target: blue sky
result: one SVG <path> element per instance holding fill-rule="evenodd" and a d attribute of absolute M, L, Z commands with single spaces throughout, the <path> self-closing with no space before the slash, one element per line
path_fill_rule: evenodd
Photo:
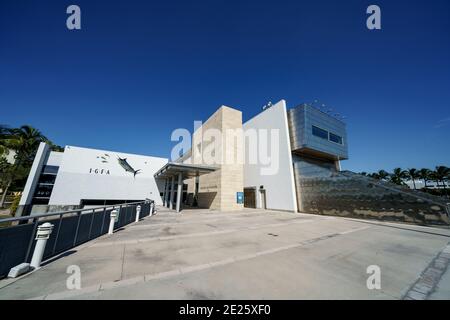
<path fill-rule="evenodd" d="M 266 102 L 286 99 L 290 107 L 317 99 L 347 117 L 350 160 L 343 162 L 343 168 L 356 171 L 390 170 L 395 167 L 431 167 L 450 164 L 450 2 L 446 0 L 420 1 L 365 1 L 361 0 L 269 1 L 195 1 L 122 1 L 70 0 L 45 1 L 1 0 L 0 6 L 0 123 L 15 126 L 30 124 L 38 128 L 57 144 L 81 146 L 168 157 L 173 146 L 169 136 L 175 128 L 192 128 L 194 120 L 205 120 L 218 107 L 223 104 L 242 110 L 245 120 L 257 114 Z M 66 27 L 66 7 L 71 4 L 80 5 L 82 13 L 82 31 L 69 31 Z M 380 5 L 382 12 L 382 30 L 370 31 L 366 28 L 366 8 L 371 4 Z"/>

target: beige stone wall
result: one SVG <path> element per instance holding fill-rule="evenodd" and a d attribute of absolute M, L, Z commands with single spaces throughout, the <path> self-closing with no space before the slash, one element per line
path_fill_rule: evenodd
<path fill-rule="evenodd" d="M 236 158 L 234 162 L 226 161 L 226 155 L 232 153 L 233 155 L 242 154 L 243 149 L 242 144 L 242 112 L 222 105 L 199 129 L 194 132 L 192 143 L 192 160 L 193 164 L 211 165 L 219 167 L 217 171 L 209 174 L 200 176 L 199 181 L 199 186 L 198 203 L 199 207 L 220 210 L 242 210 L 244 205 L 236 203 L 236 192 L 243 192 L 243 164 Z M 188 193 L 194 193 L 195 189 L 195 179 L 190 179 L 184 182 L 188 184 Z M 227 136 L 227 129 L 237 130 Z M 211 164 L 212 159 L 216 159 L 218 163 Z M 220 134 L 220 138 L 215 137 L 215 133 Z"/>
<path fill-rule="evenodd" d="M 223 145 L 228 147 L 223 149 L 224 161 L 221 168 L 221 178 L 220 182 L 221 190 L 221 210 L 243 210 L 243 204 L 237 204 L 236 197 L 236 192 L 243 192 L 244 178 L 243 159 L 238 159 L 239 155 L 243 155 L 243 144 L 242 121 L 242 112 L 228 107 L 222 107 L 222 127 L 225 133 L 228 128 L 233 130 L 223 135 L 224 141 L 222 141 Z M 226 157 L 228 153 L 233 160 L 234 161 L 227 161 Z"/>

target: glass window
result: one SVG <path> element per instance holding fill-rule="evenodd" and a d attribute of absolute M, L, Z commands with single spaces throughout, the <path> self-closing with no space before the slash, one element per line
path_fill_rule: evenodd
<path fill-rule="evenodd" d="M 312 133 L 313 135 L 321 138 L 324 139 L 328 140 L 328 131 L 322 129 L 315 126 L 312 126 Z"/>
<path fill-rule="evenodd" d="M 330 135 L 329 140 L 336 143 L 341 144 L 343 144 L 343 140 L 342 137 L 337 135 L 330 132 Z"/>
<path fill-rule="evenodd" d="M 38 185 L 35 191 L 34 196 L 34 197 L 41 198 L 50 198 L 52 192 L 53 186 L 45 185 Z"/>
<path fill-rule="evenodd" d="M 43 168 L 42 173 L 45 174 L 55 174 L 55 176 L 58 172 L 59 167 L 57 166 L 45 165 Z"/>
<path fill-rule="evenodd" d="M 38 182 L 41 184 L 54 184 L 56 179 L 56 175 L 52 174 L 41 174 Z"/>

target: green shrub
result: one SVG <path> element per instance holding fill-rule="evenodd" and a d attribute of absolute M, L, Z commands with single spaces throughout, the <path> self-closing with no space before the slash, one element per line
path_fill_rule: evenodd
<path fill-rule="evenodd" d="M 10 207 L 10 215 L 13 216 L 14 216 L 17 210 L 21 196 L 19 195 L 14 195 L 14 197 Z"/>

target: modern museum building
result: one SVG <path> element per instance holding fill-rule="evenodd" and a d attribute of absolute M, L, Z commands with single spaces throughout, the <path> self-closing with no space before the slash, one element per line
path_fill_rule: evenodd
<path fill-rule="evenodd" d="M 342 121 L 312 106 L 304 105 L 288 110 L 285 101 L 281 100 L 246 122 L 242 123 L 242 112 L 223 105 L 192 134 L 192 147 L 181 157 L 172 162 L 165 158 L 70 146 L 66 146 L 63 152 L 51 151 L 48 145 L 41 143 L 38 150 L 19 205 L 19 215 L 104 205 L 151 199 L 158 205 L 165 203 L 176 208 L 176 202 L 180 197 L 178 210 L 184 207 L 195 207 L 222 210 L 241 210 L 244 206 L 292 211 L 299 211 L 300 204 L 296 182 L 303 171 L 308 172 L 320 170 L 339 170 L 339 161 L 347 158 L 346 128 Z M 205 165 L 202 155 L 206 150 L 207 139 L 204 133 L 213 128 L 223 133 L 229 129 L 234 130 L 235 136 L 239 141 L 233 148 L 243 148 L 243 153 L 248 156 L 250 143 L 246 132 L 253 131 L 257 133 L 264 129 L 270 134 L 277 132 L 276 168 L 270 174 L 264 174 L 265 165 L 258 160 L 251 163 L 246 159 L 229 163 L 221 162 Z M 225 154 L 227 134 L 223 134 L 220 145 L 216 140 L 214 148 Z M 276 148 L 269 146 L 268 155 Z M 255 140 L 256 148 L 262 147 Z"/>

